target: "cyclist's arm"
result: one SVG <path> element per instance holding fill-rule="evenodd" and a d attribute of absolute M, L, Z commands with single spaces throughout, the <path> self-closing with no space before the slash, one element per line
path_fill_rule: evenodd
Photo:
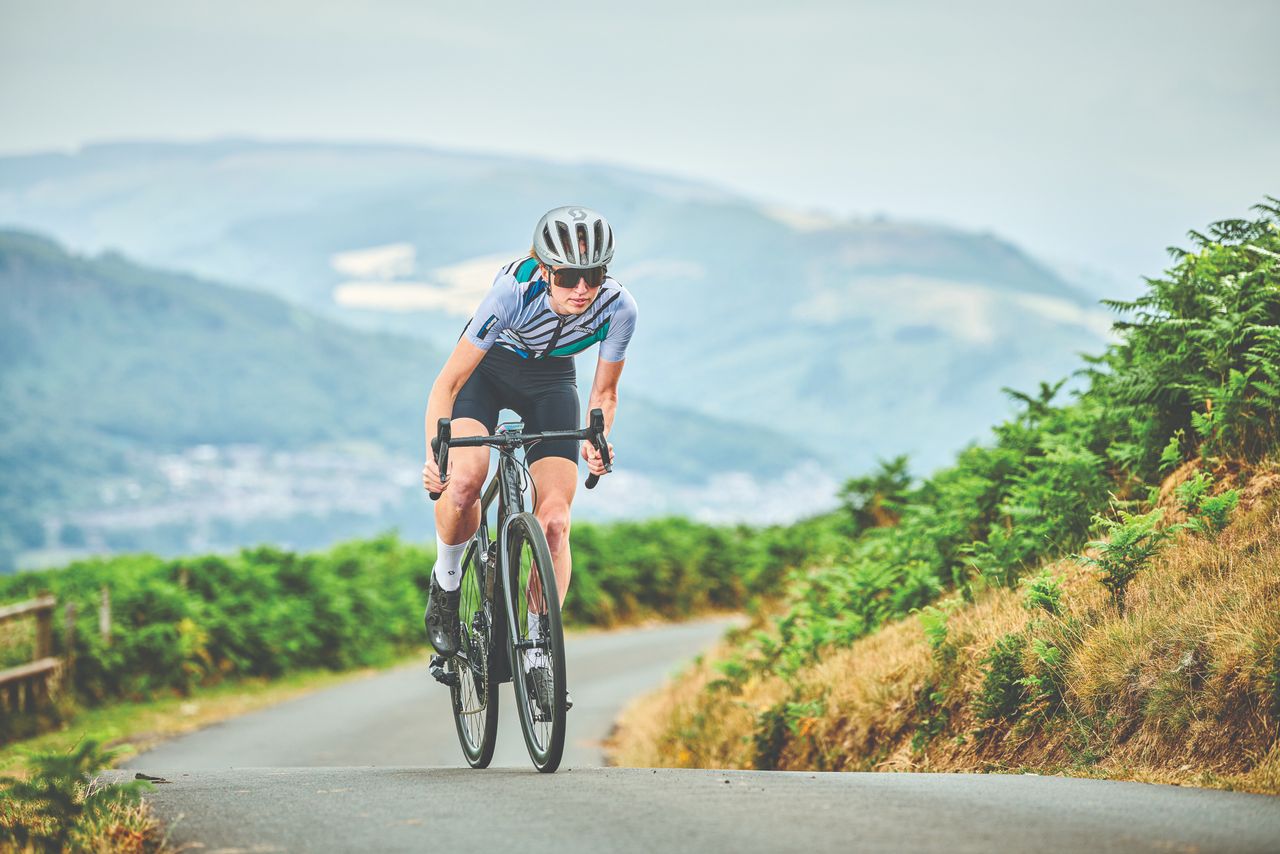
<path fill-rule="evenodd" d="M 625 361 L 625 354 L 635 328 L 638 316 L 638 310 L 634 298 L 622 287 L 621 304 L 611 320 L 608 334 L 601 344 L 588 410 L 599 408 L 603 411 L 606 435 L 610 432 L 617 404 L 617 387 Z"/>
<path fill-rule="evenodd" d="M 436 435 L 436 426 L 439 419 L 451 417 L 454 403 L 459 392 L 486 354 L 487 350 L 473 344 L 464 336 L 459 341 L 434 382 L 430 394 L 425 415 L 426 458 L 431 459 L 430 442 Z"/>
<path fill-rule="evenodd" d="M 510 325 L 514 310 L 520 299 L 520 289 L 513 276 L 500 271 L 463 333 L 432 387 L 426 411 L 425 424 L 427 458 L 431 459 L 430 442 L 435 436 L 438 419 L 451 417 L 456 397 L 502 331 Z"/>
<path fill-rule="evenodd" d="M 598 407 L 603 411 L 606 436 L 610 432 L 617 405 L 617 387 L 625 360 L 610 361 L 600 358 L 598 361 L 588 405 L 588 412 Z"/>

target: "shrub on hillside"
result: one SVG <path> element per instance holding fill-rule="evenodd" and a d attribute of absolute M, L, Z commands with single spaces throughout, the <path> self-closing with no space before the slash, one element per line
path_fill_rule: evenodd
<path fill-rule="evenodd" d="M 1118 520 L 1098 515 L 1112 492 L 1131 507 L 1148 480 L 1194 456 L 1236 455 L 1250 460 L 1275 447 L 1280 434 L 1280 204 L 1271 199 L 1255 221 L 1224 221 L 1192 236 L 1195 252 L 1176 251 L 1174 266 L 1137 301 L 1108 303 L 1133 318 L 1116 324 L 1121 339 L 1081 372 L 1087 384 L 1071 403 L 1057 403 L 1065 383 L 1043 383 L 1033 394 L 1007 390 L 1019 411 L 994 429 L 994 443 L 961 451 L 953 465 L 914 485 L 901 457 L 845 485 L 842 510 L 832 516 L 833 529 L 852 537 L 847 545 L 825 553 L 792 555 L 800 565 L 787 594 L 787 608 L 771 633 L 756 637 L 740 657 L 742 678 L 760 669 L 812 660 L 824 646 L 846 643 L 952 587 L 971 597 L 978 586 L 1015 586 L 1026 571 L 1089 546 L 1096 551 L 1099 577 L 1121 605 L 1127 585 L 1170 533 L 1158 526 L 1159 515 L 1124 512 Z M 1239 497 L 1229 493 L 1198 497 L 1192 525 L 1208 534 L 1221 529 Z M 1052 613 L 1054 593 L 1044 582 L 1028 588 L 1038 606 Z"/>

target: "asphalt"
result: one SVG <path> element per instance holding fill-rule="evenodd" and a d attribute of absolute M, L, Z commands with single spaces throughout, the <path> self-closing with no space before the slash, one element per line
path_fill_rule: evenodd
<path fill-rule="evenodd" d="M 512 705 L 505 704 L 494 767 L 481 772 L 464 768 L 444 689 L 434 685 L 419 664 L 347 684 L 204 730 L 137 757 L 113 777 L 130 779 L 137 770 L 164 779 L 149 796 L 177 848 L 213 852 L 289 852 L 416 851 L 507 846 L 519 854 L 585 851 L 915 851 L 938 852 L 1037 851 L 1280 852 L 1280 798 L 1167 786 L 1033 776 L 815 773 L 604 768 L 600 744 L 624 702 L 645 691 L 721 634 L 725 620 L 573 638 L 568 645 L 570 685 L 575 697 L 565 761 L 556 775 L 538 775 L 528 762 Z"/>
<path fill-rule="evenodd" d="M 126 767 L 210 770 L 245 767 L 402 766 L 465 766 L 452 715 L 448 689 L 431 679 L 424 663 L 414 663 L 236 718 L 164 744 L 131 760 Z M 715 643 L 735 620 L 719 618 L 687 623 L 601 633 L 572 634 L 566 639 L 567 679 L 575 704 L 568 717 L 568 732 L 562 766 L 604 765 L 603 743 L 625 703 L 654 688 L 696 654 Z M 500 688 L 500 724 L 492 767 L 530 768 L 510 684 Z"/>

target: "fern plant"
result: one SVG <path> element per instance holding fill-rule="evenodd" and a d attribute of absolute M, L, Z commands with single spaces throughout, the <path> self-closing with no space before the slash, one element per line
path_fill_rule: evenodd
<path fill-rule="evenodd" d="M 1118 520 L 1097 515 L 1095 522 L 1110 535 L 1108 539 L 1092 541 L 1088 545 L 1098 556 L 1081 555 L 1078 559 L 1085 565 L 1095 567 L 1103 584 L 1110 592 L 1117 607 L 1123 612 L 1127 587 L 1132 580 L 1160 550 L 1173 532 L 1173 528 L 1159 528 L 1164 510 L 1156 509 L 1142 516 L 1123 510 L 1118 511 Z"/>

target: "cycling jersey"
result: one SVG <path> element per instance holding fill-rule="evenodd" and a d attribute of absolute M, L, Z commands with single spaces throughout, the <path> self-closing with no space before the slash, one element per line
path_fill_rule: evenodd
<path fill-rule="evenodd" d="M 600 359 L 611 362 L 622 361 L 636 323 L 637 307 L 633 296 L 612 277 L 606 277 L 594 302 L 580 315 L 557 315 L 548 302 L 548 283 L 539 274 L 537 258 L 527 257 L 511 263 L 501 270 L 464 332 L 469 341 L 486 351 L 495 343 L 523 358 L 571 357 L 600 341 Z"/>

